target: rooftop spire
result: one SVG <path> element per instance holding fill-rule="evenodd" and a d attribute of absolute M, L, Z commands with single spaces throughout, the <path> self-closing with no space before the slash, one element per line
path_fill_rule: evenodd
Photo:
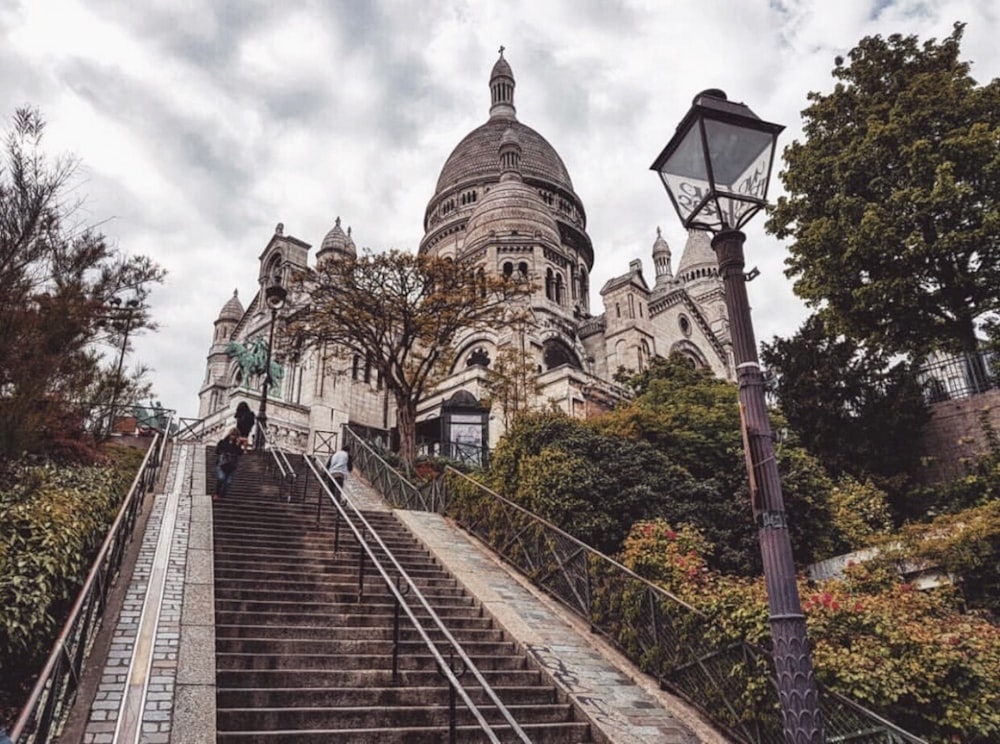
<path fill-rule="evenodd" d="M 499 58 L 492 70 L 490 81 L 491 99 L 490 118 L 503 118 L 516 119 L 516 111 L 513 100 L 515 84 L 513 74 L 509 65 L 503 56 L 505 47 L 501 46 L 499 50 Z"/>

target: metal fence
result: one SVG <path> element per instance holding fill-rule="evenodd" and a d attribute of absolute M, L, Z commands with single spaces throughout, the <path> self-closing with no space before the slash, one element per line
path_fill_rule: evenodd
<path fill-rule="evenodd" d="M 83 665 L 99 629 L 107 604 L 108 596 L 118 574 L 145 496 L 154 489 L 159 470 L 165 455 L 166 434 L 158 432 L 153 440 L 83 585 L 58 638 L 37 681 L 10 734 L 14 744 L 40 744 L 54 739 L 75 698 Z"/>
<path fill-rule="evenodd" d="M 983 352 L 974 354 L 937 355 L 930 361 L 920 367 L 919 378 L 924 386 L 924 394 L 928 404 L 953 399 L 964 399 L 998 387 L 996 360 L 992 354 Z"/>
<path fill-rule="evenodd" d="M 533 582 L 587 622 L 592 631 L 606 637 L 643 671 L 653 676 L 661 686 L 686 699 L 737 740 L 751 744 L 783 744 L 784 738 L 776 681 L 770 654 L 713 625 L 701 612 L 617 562 L 454 469 L 446 468 L 444 477 L 426 487 L 417 487 L 396 472 L 361 439 L 348 429 L 347 439 L 361 471 L 395 507 L 444 513 L 488 545 Z M 850 742 L 854 744 L 925 744 L 923 740 L 837 693 L 821 688 L 821 706 L 827 742 Z"/>

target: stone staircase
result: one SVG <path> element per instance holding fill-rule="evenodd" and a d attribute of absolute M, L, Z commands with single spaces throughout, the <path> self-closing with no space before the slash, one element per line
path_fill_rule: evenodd
<path fill-rule="evenodd" d="M 326 505 L 320 525 L 316 525 L 316 498 L 286 502 L 264 476 L 264 455 L 244 456 L 229 496 L 215 504 L 214 521 L 217 699 L 217 741 L 227 742 L 436 743 L 449 741 L 449 691 L 432 655 L 405 615 L 401 616 L 397 679 L 392 681 L 394 602 L 384 582 L 367 560 L 363 582 L 358 581 L 359 546 L 350 531 L 341 524 L 339 549 L 335 554 L 333 506 Z M 533 743 L 574 743 L 590 741 L 590 726 L 455 580 L 445 573 L 391 512 L 368 512 L 365 516 Z M 501 741 L 520 741 L 469 672 L 461 680 Z M 455 742 L 484 742 L 488 738 L 459 699 Z M 426 631 L 446 660 L 452 649 L 438 629 Z M 424 622 L 430 615 L 421 609 L 414 612 Z M 208 489 L 214 487 L 214 473 L 209 472 Z"/>

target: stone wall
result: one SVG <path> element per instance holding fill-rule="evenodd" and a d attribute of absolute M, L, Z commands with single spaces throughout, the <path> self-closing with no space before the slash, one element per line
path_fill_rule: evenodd
<path fill-rule="evenodd" d="M 939 402 L 931 405 L 931 419 L 926 426 L 921 446 L 921 455 L 929 465 L 920 475 L 920 480 L 928 484 L 950 480 L 965 475 L 968 465 L 987 450 L 986 436 L 982 424 L 983 416 L 996 431 L 1000 432 L 1000 390 L 992 390 L 966 398 Z"/>

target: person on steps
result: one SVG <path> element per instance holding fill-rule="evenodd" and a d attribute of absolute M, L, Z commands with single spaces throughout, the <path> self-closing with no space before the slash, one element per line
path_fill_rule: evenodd
<path fill-rule="evenodd" d="M 342 499 L 344 481 L 348 472 L 352 469 L 352 465 L 349 453 L 342 447 L 331 455 L 327 463 L 326 469 L 336 486 L 334 490 L 335 495 Z"/>
<path fill-rule="evenodd" d="M 239 433 L 239 442 L 244 451 L 248 450 L 249 436 L 254 427 L 256 421 L 256 417 L 245 401 L 241 401 L 238 405 L 235 413 L 236 423 L 236 427 Z"/>
<path fill-rule="evenodd" d="M 243 449 L 239 442 L 240 432 L 234 427 L 227 434 L 216 446 L 215 450 L 216 458 L 216 473 L 217 481 L 213 500 L 217 501 L 225 496 L 234 476 Z"/>

